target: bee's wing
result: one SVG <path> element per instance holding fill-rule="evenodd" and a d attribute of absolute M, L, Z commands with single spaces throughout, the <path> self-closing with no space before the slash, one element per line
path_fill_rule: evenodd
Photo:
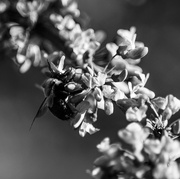
<path fill-rule="evenodd" d="M 44 115 L 48 108 L 47 101 L 47 97 L 46 97 L 41 104 L 33 120 L 29 129 L 30 131 L 36 119 L 37 118 L 42 116 L 43 115 Z"/>

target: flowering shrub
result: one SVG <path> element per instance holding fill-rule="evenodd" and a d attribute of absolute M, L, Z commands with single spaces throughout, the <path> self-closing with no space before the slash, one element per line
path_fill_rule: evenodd
<path fill-rule="evenodd" d="M 1 0 L 0 17 L 0 38 L 2 42 L 1 51 L 10 51 L 7 55 L 11 56 L 21 73 L 27 72 L 32 65 L 39 68 L 47 77 L 41 86 L 45 96 L 30 127 L 32 126 L 36 118 L 40 117 L 48 110 L 55 116 L 64 121 L 68 121 L 73 128 L 78 130 L 80 136 L 84 137 L 88 134 L 94 134 L 101 129 L 94 127 L 96 121 L 100 120 L 97 115 L 98 109 L 102 110 L 108 115 L 114 114 L 114 106 L 117 106 L 124 114 L 128 122 L 126 128 L 118 130 L 118 137 L 117 142 L 111 144 L 109 138 L 105 138 L 97 147 L 102 156 L 95 160 L 93 169 L 87 172 L 95 179 L 148 179 L 152 178 L 157 179 L 180 179 L 180 168 L 179 164 L 180 152 L 179 153 L 180 145 L 179 141 L 180 129 L 180 119 L 172 120 L 172 116 L 180 110 L 180 100 L 170 94 L 165 97 L 159 97 L 150 89 L 145 86 L 150 74 L 144 74 L 142 68 L 138 65 L 141 61 L 148 53 L 148 48 L 141 42 L 136 42 L 136 28 L 132 27 L 128 30 L 120 29 L 118 30 L 114 41 L 107 43 L 104 49 L 102 49 L 103 53 L 98 56 L 98 52 L 105 37 L 105 33 L 101 31 L 95 31 L 86 27 L 87 16 L 82 16 L 76 1 L 70 0 L 26 0 L 19 0 L 11 2 L 7 0 Z M 138 1 L 138 4 L 144 3 L 146 1 Z"/>

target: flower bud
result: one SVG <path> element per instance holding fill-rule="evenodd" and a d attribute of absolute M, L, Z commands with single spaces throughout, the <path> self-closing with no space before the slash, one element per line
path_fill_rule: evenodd
<path fill-rule="evenodd" d="M 94 91 L 94 96 L 95 98 L 98 102 L 101 101 L 102 97 L 102 93 L 100 89 L 97 87 L 96 87 Z"/>
<path fill-rule="evenodd" d="M 19 70 L 21 72 L 19 73 L 24 73 L 28 71 L 31 66 L 32 63 L 31 62 L 28 58 L 21 66 Z"/>
<path fill-rule="evenodd" d="M 105 107 L 104 105 L 105 112 L 107 115 L 111 115 L 114 111 L 114 107 L 112 101 L 108 99 L 105 100 L 105 105 L 104 103 Z"/>
<path fill-rule="evenodd" d="M 19 65 L 20 64 L 21 64 L 25 62 L 26 58 L 26 56 L 19 53 L 17 53 L 16 58 L 16 59 Z"/>
<path fill-rule="evenodd" d="M 144 87 L 140 88 L 137 90 L 137 93 L 145 94 L 151 99 L 155 97 L 155 93 L 152 91 Z"/>

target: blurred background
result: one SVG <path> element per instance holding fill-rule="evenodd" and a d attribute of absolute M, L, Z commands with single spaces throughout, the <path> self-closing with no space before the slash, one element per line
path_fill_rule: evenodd
<path fill-rule="evenodd" d="M 30 124 L 38 109 L 43 99 L 43 95 L 41 91 L 36 88 L 34 84 L 41 84 L 45 77 L 40 74 L 38 69 L 32 67 L 26 74 L 19 74 L 13 62 L 9 59 L 1 59 L 0 72 L 0 178 L 5 179 L 65 179 L 76 178 L 81 179 L 90 178 L 86 172 L 87 169 L 92 169 L 93 160 L 100 155 L 96 149 L 96 145 L 105 137 L 110 136 L 112 143 L 116 138 L 118 129 L 125 126 L 126 122 L 120 110 L 116 108 L 115 113 L 111 116 L 106 116 L 103 112 L 99 111 L 99 120 L 95 125 L 102 130 L 91 136 L 88 135 L 84 138 L 79 137 L 78 132 L 73 130 L 67 123 L 57 119 L 48 112 L 42 117 L 37 119 L 31 131 L 29 131 Z M 79 6 L 80 10 L 88 14 L 91 20 L 89 25 L 96 30 L 104 30 L 107 34 L 107 38 L 105 42 L 109 42 L 115 36 L 117 29 L 128 29 L 132 26 L 137 27 L 137 40 L 144 42 L 149 49 L 148 55 L 144 58 L 140 64 L 145 73 L 150 73 L 150 77 L 147 86 L 155 92 L 156 96 L 160 96 L 164 97 L 170 93 L 180 98 L 180 7 L 180 0 L 83 0 L 79 0 Z"/>

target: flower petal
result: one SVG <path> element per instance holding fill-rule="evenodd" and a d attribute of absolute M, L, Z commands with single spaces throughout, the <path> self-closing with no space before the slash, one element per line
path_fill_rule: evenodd
<path fill-rule="evenodd" d="M 89 102 L 85 100 L 85 101 L 80 102 L 76 107 L 76 108 L 80 114 L 82 114 L 90 108 L 90 103 Z"/>
<path fill-rule="evenodd" d="M 80 136 L 84 137 L 86 133 L 93 134 L 98 131 L 100 130 L 96 128 L 92 125 L 92 124 L 84 122 L 83 121 L 79 130 L 79 132 Z"/>
<path fill-rule="evenodd" d="M 74 128 L 78 128 L 81 124 L 84 119 L 85 113 L 82 114 L 78 113 L 77 113 L 75 117 L 72 119 L 71 124 L 71 126 L 72 124 Z"/>

